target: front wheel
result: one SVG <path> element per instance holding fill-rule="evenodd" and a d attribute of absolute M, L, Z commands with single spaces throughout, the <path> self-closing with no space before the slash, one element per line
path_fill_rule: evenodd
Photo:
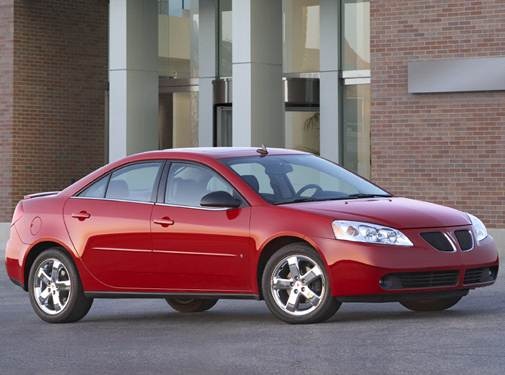
<path fill-rule="evenodd" d="M 263 296 L 268 307 L 275 316 L 288 323 L 315 323 L 327 320 L 339 309 L 340 303 L 333 298 L 330 291 L 330 281 L 323 262 L 315 250 L 303 243 L 294 243 L 285 246 L 275 253 L 266 264 L 262 279 L 262 288 Z"/>
<path fill-rule="evenodd" d="M 458 303 L 462 297 L 453 297 L 451 298 L 445 298 L 424 300 L 415 301 L 417 300 L 401 301 L 400 303 L 405 307 L 410 310 L 419 312 L 442 311 L 448 309 Z"/>
<path fill-rule="evenodd" d="M 172 298 L 166 298 L 167 303 L 175 310 L 182 313 L 189 313 L 202 312 L 208 310 L 214 306 L 218 301 L 218 299 L 201 299 L 181 297 L 174 297 Z"/>
<path fill-rule="evenodd" d="M 52 323 L 59 323 L 74 322 L 83 318 L 88 313 L 94 299 L 85 297 L 77 270 L 69 256 L 64 253 L 64 251 L 58 248 L 51 248 L 41 253 L 35 260 L 30 270 L 28 285 L 30 301 L 35 312 L 42 320 Z"/>

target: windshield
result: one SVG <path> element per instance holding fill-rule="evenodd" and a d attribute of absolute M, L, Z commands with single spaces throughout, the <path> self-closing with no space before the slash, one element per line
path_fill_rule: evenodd
<path fill-rule="evenodd" d="M 267 201 L 273 204 L 283 204 L 299 202 L 365 198 L 370 197 L 390 197 L 390 194 L 358 176 L 333 163 L 313 155 L 277 155 L 229 158 L 222 161 L 239 175 L 250 186 Z"/>

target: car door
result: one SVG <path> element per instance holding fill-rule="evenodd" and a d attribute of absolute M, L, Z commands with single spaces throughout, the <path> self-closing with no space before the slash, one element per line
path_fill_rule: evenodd
<path fill-rule="evenodd" d="M 165 183 L 165 191 L 161 194 L 161 202 L 155 204 L 151 218 L 155 265 L 154 270 L 160 287 L 175 291 L 230 292 L 240 293 L 251 291 L 250 264 L 254 245 L 249 233 L 250 209 L 244 201 L 241 207 L 233 209 L 202 208 L 199 203 L 203 196 L 214 191 L 226 191 L 238 197 L 234 189 L 215 171 L 201 164 L 186 162 L 174 162 L 170 164 Z"/>
<path fill-rule="evenodd" d="M 150 230 L 150 219 L 163 163 L 159 161 L 146 161 L 132 164 L 119 168 L 103 177 L 67 201 L 64 208 L 64 218 L 70 236 L 86 267 L 99 281 L 110 286 L 125 288 L 147 288 L 153 286 L 150 274 L 152 263 L 152 244 Z"/>

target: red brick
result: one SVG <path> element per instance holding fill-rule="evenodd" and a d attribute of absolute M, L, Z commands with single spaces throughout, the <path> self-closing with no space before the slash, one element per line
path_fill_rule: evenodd
<path fill-rule="evenodd" d="M 371 6 L 372 111 L 371 118 L 372 175 L 374 180 L 396 194 L 436 202 L 474 213 L 480 217 L 491 227 L 505 228 L 505 120 L 505 92 L 490 92 L 412 95 L 407 93 L 407 62 L 411 60 L 470 57 L 505 56 L 505 2 L 501 0 L 476 1 L 450 0 L 442 2 L 433 0 L 372 0 Z"/>
<path fill-rule="evenodd" d="M 0 221 L 8 221 L 16 202 L 26 193 L 61 189 L 104 163 L 105 95 L 107 80 L 107 58 L 108 2 L 104 0 L 46 0 L 42 1 L 0 0 L 0 73 L 2 77 L 0 84 L 0 202 Z"/>

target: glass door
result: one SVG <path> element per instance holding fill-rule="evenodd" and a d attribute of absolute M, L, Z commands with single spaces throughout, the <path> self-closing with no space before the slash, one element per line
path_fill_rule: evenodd
<path fill-rule="evenodd" d="M 162 78 L 160 81 L 158 128 L 159 132 L 159 149 L 186 147 L 194 147 L 198 146 L 198 85 L 196 80 L 186 80 L 166 79 Z"/>

